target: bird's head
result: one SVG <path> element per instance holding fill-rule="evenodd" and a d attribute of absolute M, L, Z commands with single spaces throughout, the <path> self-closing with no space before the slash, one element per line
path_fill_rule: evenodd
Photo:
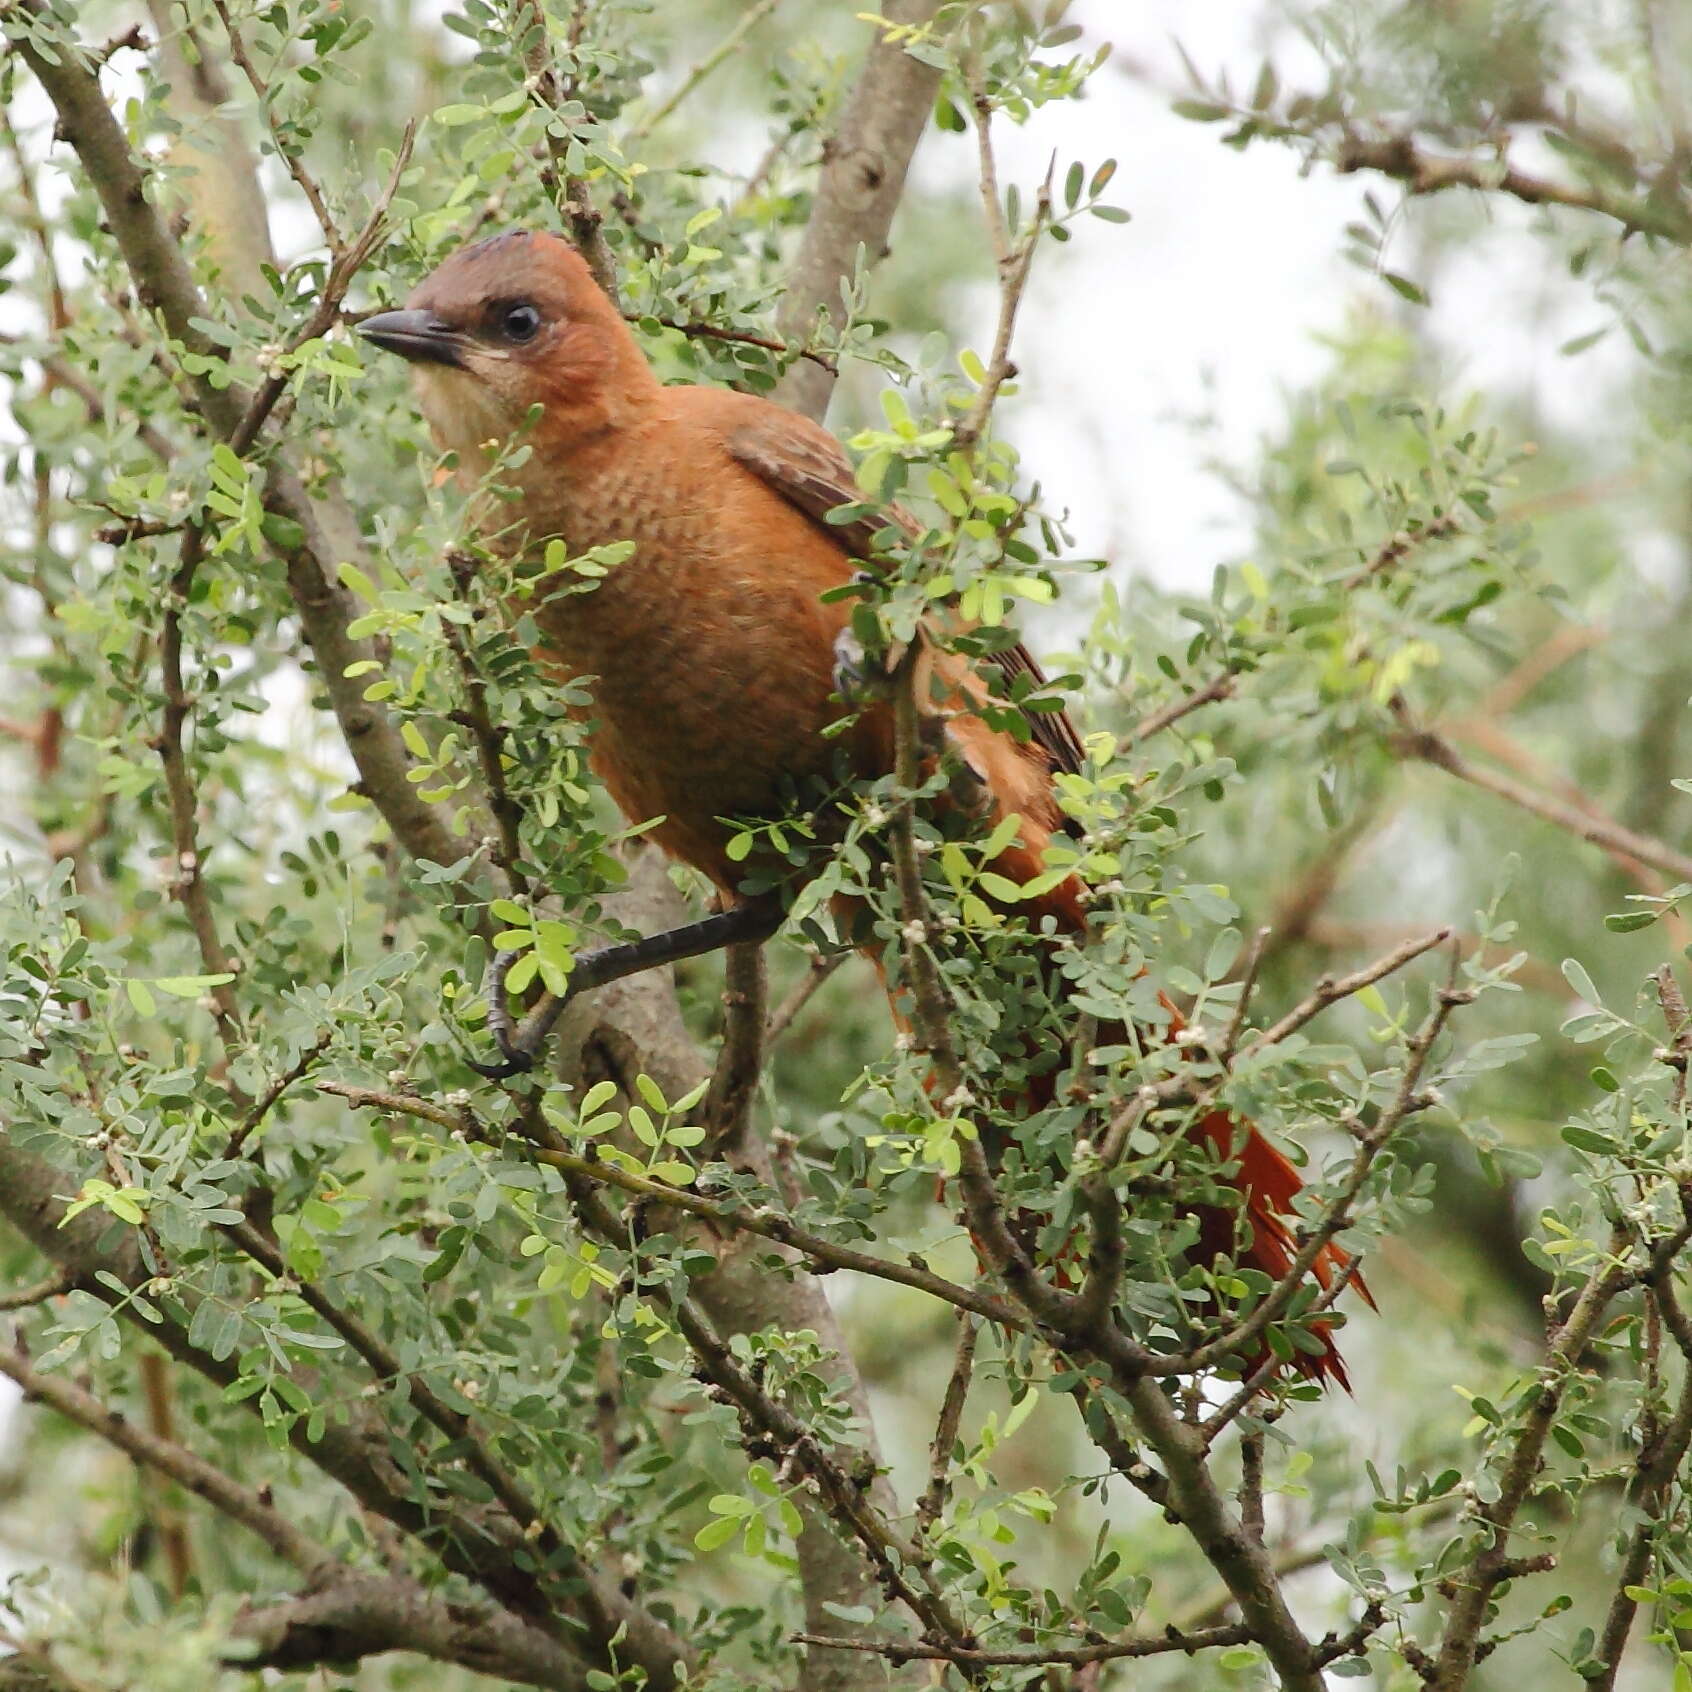
<path fill-rule="evenodd" d="M 535 404 L 545 408 L 532 437 L 539 448 L 565 452 L 634 418 L 658 392 L 658 382 L 628 327 L 577 251 L 550 233 L 513 231 L 462 248 L 447 259 L 413 292 L 403 310 L 380 313 L 357 325 L 361 336 L 408 359 L 414 366 L 423 413 L 440 447 L 457 452 L 468 468 L 495 452 L 527 421 Z"/>

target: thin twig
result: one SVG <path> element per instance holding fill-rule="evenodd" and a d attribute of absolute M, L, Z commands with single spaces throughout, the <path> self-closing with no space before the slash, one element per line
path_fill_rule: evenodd
<path fill-rule="evenodd" d="M 525 54 L 529 88 L 536 103 L 555 121 L 548 124 L 544 144 L 547 158 L 541 172 L 544 187 L 566 221 L 572 243 L 578 249 L 600 287 L 614 303 L 618 297 L 616 263 L 604 236 L 602 214 L 595 208 L 585 182 L 569 173 L 567 163 L 570 142 L 568 136 L 554 133 L 554 126 L 562 123 L 562 109 L 579 96 L 573 81 L 568 87 L 559 79 L 550 44 L 548 12 L 542 0 L 521 0 L 520 10 L 527 14 Z M 578 46 L 587 11 L 581 7 L 572 21 L 571 51 Z"/>
<path fill-rule="evenodd" d="M 962 1647 L 881 1639 L 864 1639 L 804 1633 L 790 1635 L 793 1642 L 878 1654 L 896 1665 L 916 1661 L 950 1662 L 961 1669 L 1000 1666 L 1036 1666 L 1052 1664 L 1082 1667 L 1090 1664 L 1182 1652 L 1189 1655 L 1205 1650 L 1248 1643 L 1254 1638 L 1249 1629 L 1235 1623 L 1185 1633 L 1172 1628 L 1165 1633 L 1078 1646 L 1029 1647 L 1001 1650 Z"/>
<path fill-rule="evenodd" d="M 472 660 L 462 629 L 448 620 L 441 624 L 457 665 L 465 694 L 465 707 L 452 716 L 469 729 L 476 746 L 488 804 L 497 832 L 495 856 L 513 899 L 527 899 L 530 891 L 528 876 L 524 869 L 521 830 L 523 810 L 510 791 L 505 772 L 505 731 L 494 722 L 488 703 L 487 683 Z M 470 604 L 469 586 L 475 575 L 475 561 L 467 553 L 453 552 L 447 560 L 462 603 Z"/>
<path fill-rule="evenodd" d="M 343 1566 L 333 1553 L 299 1529 L 290 1516 L 186 1448 L 152 1434 L 70 1382 L 62 1373 L 39 1373 L 20 1351 L 0 1351 L 0 1371 L 34 1397 L 142 1463 L 171 1478 L 262 1539 L 275 1554 L 314 1579 L 330 1578 Z"/>
<path fill-rule="evenodd" d="M 909 1287 L 1017 1331 L 1026 1331 L 1028 1323 L 1015 1307 L 976 1288 L 952 1282 L 926 1269 L 878 1258 L 808 1233 L 780 1212 L 766 1207 L 740 1210 L 691 1190 L 647 1178 L 620 1165 L 576 1154 L 558 1146 L 533 1146 L 528 1154 L 568 1174 L 617 1188 L 639 1198 L 685 1211 L 723 1228 L 748 1233 L 788 1247 L 825 1270 L 847 1270 Z M 319 1081 L 317 1089 L 346 1099 L 356 1107 L 379 1109 L 428 1121 L 451 1132 L 464 1132 L 475 1138 L 485 1138 L 488 1132 L 466 1114 L 417 1097 L 334 1081 Z"/>
<path fill-rule="evenodd" d="M 1426 1680 L 1430 1692 L 1461 1692 L 1471 1673 L 1495 1589 L 1510 1576 L 1509 1536 L 1539 1471 L 1542 1452 L 1561 1408 L 1566 1379 L 1579 1365 L 1609 1305 L 1630 1278 L 1624 1255 L 1629 1241 L 1625 1224 L 1614 1228 L 1606 1255 L 1591 1271 L 1566 1322 L 1553 1334 L 1540 1373 L 1537 1394 L 1525 1415 L 1496 1481 L 1496 1495 L 1476 1510 L 1477 1523 L 1485 1532 L 1485 1543 L 1455 1581 L 1444 1628 Z"/>
<path fill-rule="evenodd" d="M 1645 1584 L 1655 1544 L 1665 1525 L 1663 1518 L 1667 1497 L 1692 1444 L 1692 1366 L 1684 1369 L 1679 1394 L 1669 1422 L 1643 1441 L 1627 1491 L 1628 1510 L 1635 1518 L 1615 1580 L 1610 1603 L 1594 1656 L 1605 1665 L 1603 1672 L 1587 1682 L 1597 1692 L 1613 1692 L 1639 1602 L 1634 1595 Z"/>
<path fill-rule="evenodd" d="M 1401 732 L 1392 737 L 1392 748 L 1398 755 L 1424 762 L 1554 824 L 1579 838 L 1663 870 L 1680 881 L 1692 881 L 1692 858 L 1658 839 L 1636 833 L 1603 814 L 1578 808 L 1547 794 L 1537 792 L 1500 773 L 1471 763 L 1436 731 L 1415 728 L 1400 707 Z"/>
<path fill-rule="evenodd" d="M 1175 700 L 1142 718 L 1127 734 L 1130 744 L 1139 744 L 1162 732 L 1190 713 L 1208 704 L 1229 698 L 1237 688 L 1238 677 L 1236 672 L 1230 670 L 1223 672 L 1202 687 Z"/>
<path fill-rule="evenodd" d="M 984 377 L 967 414 L 953 431 L 954 450 L 970 453 L 983 435 L 1001 387 L 1017 373 L 1010 354 L 1017 316 L 1027 284 L 1038 244 L 1051 220 L 1051 172 L 1038 192 L 1032 221 L 1012 239 L 1001 202 L 991 137 L 992 107 L 978 62 L 966 63 L 977 142 L 981 200 L 994 251 L 999 279 L 999 309 L 993 346 Z"/>
<path fill-rule="evenodd" d="M 347 246 L 334 245 L 334 254 L 321 296 L 305 324 L 289 340 L 285 349 L 290 352 L 327 333 L 336 324 L 347 292 L 385 234 L 388 214 L 415 146 L 416 120 L 405 125 L 389 176 L 361 230 Z M 265 378 L 252 395 L 243 415 L 228 436 L 228 444 L 237 457 L 246 455 L 294 377 L 292 371 L 281 367 Z"/>
<path fill-rule="evenodd" d="M 767 1052 L 780 1040 L 821 987 L 851 954 L 841 951 L 835 953 L 814 955 L 810 960 L 805 974 L 771 1016 L 764 1032 L 764 1047 Z"/>
<path fill-rule="evenodd" d="M 548 1561 L 555 1563 L 596 1644 L 605 1648 L 617 1632 L 621 1619 L 612 1613 L 572 1547 L 567 1545 L 515 1476 L 496 1458 L 471 1418 L 444 1401 L 421 1373 L 406 1369 L 398 1354 L 362 1319 L 337 1302 L 313 1281 L 291 1273 L 280 1249 L 259 1229 L 245 1221 L 224 1226 L 223 1231 L 244 1253 L 275 1279 L 289 1278 L 297 1295 L 367 1363 L 377 1383 L 404 1384 L 410 1401 L 423 1416 L 459 1448 L 462 1463 L 483 1481 Z"/>
<path fill-rule="evenodd" d="M 1367 562 L 1339 584 L 1342 591 L 1351 592 L 1392 571 L 1415 549 L 1455 536 L 1461 532 L 1461 527 L 1454 514 L 1445 513 L 1423 523 L 1413 525 L 1395 534 L 1382 544 Z"/>
<path fill-rule="evenodd" d="M 1432 1011 L 1407 1042 L 1405 1066 L 1393 1101 L 1371 1126 L 1352 1125 L 1358 1143 L 1350 1170 L 1314 1225 L 1308 1226 L 1287 1269 L 1268 1294 L 1249 1314 L 1217 1337 L 1181 1355 L 1158 1361 L 1159 1372 L 1185 1373 L 1205 1370 L 1248 1348 L 1289 1308 L 1327 1247 L 1350 1221 L 1351 1206 L 1365 1185 L 1377 1159 L 1406 1120 L 1426 1107 L 1430 1101 L 1419 1085 L 1429 1056 L 1454 1009 L 1473 1001 L 1474 991 L 1449 985 L 1438 992 Z"/>
<path fill-rule="evenodd" d="M 289 1068 L 274 1078 L 253 1101 L 231 1134 L 222 1154 L 225 1159 L 239 1157 L 252 1134 L 261 1126 L 271 1110 L 287 1090 L 306 1075 L 333 1042 L 336 1030 L 330 1028 L 321 1032 L 315 1042 L 304 1050 Z"/>
<path fill-rule="evenodd" d="M 796 345 L 775 338 L 695 320 L 659 316 L 651 312 L 625 311 L 621 314 L 629 322 L 639 324 L 651 321 L 685 336 L 756 347 L 777 354 L 811 361 L 833 376 L 838 373 L 838 361 L 830 355 L 804 345 Z"/>
<path fill-rule="evenodd" d="M 733 1405 L 761 1445 L 772 1439 L 818 1487 L 824 1508 L 837 1525 L 855 1537 L 884 1590 L 907 1608 L 931 1637 L 966 1648 L 976 1641 L 954 1612 L 927 1560 L 915 1545 L 902 1539 L 870 1498 L 870 1489 L 819 1441 L 808 1425 L 771 1394 L 739 1361 L 694 1298 L 667 1290 L 658 1293 L 696 1359 L 705 1378 Z M 614 1243 L 626 1240 L 627 1229 L 593 1183 L 573 1177 L 565 1183 L 585 1229 L 594 1236 Z M 560 1154 L 563 1150 L 556 1133 L 533 1107 L 525 1113 L 524 1128 L 540 1153 Z"/>
<path fill-rule="evenodd" d="M 342 237 L 316 182 L 305 168 L 298 149 L 281 135 L 274 120 L 269 87 L 252 60 L 243 37 L 232 17 L 226 0 L 212 0 L 230 45 L 231 54 L 250 85 L 266 118 L 271 140 L 290 175 L 308 202 L 331 254 L 338 258 L 342 251 Z"/>
<path fill-rule="evenodd" d="M 1452 931 L 1446 927 L 1416 937 L 1403 943 L 1361 969 L 1343 977 L 1325 976 L 1319 979 L 1312 993 L 1268 1029 L 1255 1036 L 1244 1048 L 1240 1055 L 1243 1060 L 1282 1042 L 1332 1005 L 1365 989 L 1448 940 Z"/>
<path fill-rule="evenodd" d="M 1241 975 L 1238 999 L 1218 1050 L 1218 1060 L 1225 1068 L 1231 1064 L 1249 1011 L 1250 1002 L 1256 986 L 1265 948 L 1272 930 L 1268 926 L 1257 928 L 1248 947 L 1244 969 Z"/>
<path fill-rule="evenodd" d="M 182 621 L 199 564 L 204 556 L 204 530 L 197 524 L 184 531 L 177 566 L 167 589 L 160 645 L 160 659 L 165 705 L 160 732 L 153 744 L 162 761 L 169 804 L 174 860 L 173 893 L 188 916 L 205 974 L 217 978 L 208 990 L 226 1057 L 233 1057 L 240 1047 L 239 1008 L 230 982 L 234 972 L 230 955 L 224 947 L 203 872 L 203 858 L 197 839 L 198 792 L 187 759 L 183 732 L 194 703 L 184 681 Z"/>
<path fill-rule="evenodd" d="M 917 1506 L 915 1536 L 920 1541 L 925 1540 L 945 1509 L 950 1492 L 951 1466 L 971 1383 L 978 1333 L 977 1325 L 967 1311 L 957 1311 L 958 1339 L 952 1366 L 930 1446 L 929 1482 Z"/>
<path fill-rule="evenodd" d="M 1256 1370 L 1246 1377 L 1232 1395 L 1206 1417 L 1201 1424 L 1207 1445 L 1214 1446 L 1223 1431 L 1244 1413 L 1261 1403 L 1263 1396 L 1284 1372 L 1285 1365 L 1271 1351 Z M 1332 1308 L 1342 1294 L 1360 1278 L 1363 1258 L 1359 1253 L 1350 1259 L 1340 1273 L 1336 1274 L 1303 1313 L 1305 1321 L 1313 1321 Z"/>
<path fill-rule="evenodd" d="M 1333 150 L 1332 163 L 1341 175 L 1370 170 L 1401 182 L 1410 195 L 1422 196 L 1460 188 L 1502 194 L 1532 205 L 1553 205 L 1602 215 L 1620 223 L 1625 231 L 1653 234 L 1685 246 L 1692 238 L 1692 215 L 1685 207 L 1593 186 L 1572 187 L 1530 174 L 1510 165 L 1505 157 L 1477 158 L 1451 157 L 1430 153 L 1413 136 L 1402 132 L 1374 138 L 1345 135 Z"/>
<path fill-rule="evenodd" d="M 781 0 L 754 0 L 720 42 L 692 67 L 672 94 L 660 105 L 629 128 L 623 140 L 624 150 L 630 152 L 677 109 L 712 73 L 738 49 L 749 33 L 768 17 Z"/>
<path fill-rule="evenodd" d="M 48 1276 L 43 1280 L 30 1286 L 5 1293 L 0 1293 L 0 1312 L 12 1312 L 32 1307 L 71 1290 L 75 1283 L 74 1278 L 61 1271 Z"/>

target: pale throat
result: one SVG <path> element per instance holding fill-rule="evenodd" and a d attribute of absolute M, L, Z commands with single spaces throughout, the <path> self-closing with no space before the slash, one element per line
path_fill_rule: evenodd
<path fill-rule="evenodd" d="M 460 461 L 460 479 L 479 480 L 515 431 L 518 422 L 483 381 L 467 371 L 443 365 L 418 364 L 413 371 L 420 410 L 439 449 L 457 454 Z"/>

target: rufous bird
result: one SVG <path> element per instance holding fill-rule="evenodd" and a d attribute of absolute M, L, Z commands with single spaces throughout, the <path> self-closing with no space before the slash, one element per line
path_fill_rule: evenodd
<path fill-rule="evenodd" d="M 843 447 L 821 426 L 762 397 L 710 387 L 662 384 L 621 315 L 572 246 L 553 234 L 512 231 L 458 250 L 416 289 L 405 308 L 364 319 L 360 334 L 412 362 L 422 410 L 438 447 L 457 456 L 461 484 L 478 487 L 517 433 L 530 450 L 498 473 L 512 497 L 490 503 L 492 548 L 523 551 L 560 537 L 572 554 L 626 540 L 635 550 L 591 591 L 556 600 L 536 612 L 547 665 L 592 680 L 592 764 L 631 823 L 662 817 L 650 837 L 715 883 L 725 911 L 665 935 L 577 957 L 572 992 L 639 969 L 774 932 L 780 905 L 742 900 L 725 817 L 777 817 L 797 784 L 826 776 L 841 743 L 823 733 L 844 715 L 836 651 L 852 607 L 822 599 L 874 560 L 870 540 L 886 519 L 831 526 L 824 515 L 863 498 Z M 944 739 L 980 785 L 983 832 L 1014 814 L 1017 834 L 992 867 L 1020 886 L 1042 873 L 1044 849 L 1062 823 L 1052 772 L 1080 768 L 1081 746 L 1066 716 L 1031 713 L 1032 738 L 1022 742 L 972 714 L 987 688 L 968 659 L 936 651 L 927 693 L 943 701 Z M 1239 1191 L 1250 1235 L 1239 1258 L 1278 1280 L 1294 1258 L 1291 1221 L 1300 1178 L 1285 1156 L 1254 1128 L 1216 1109 L 1195 1124 Z M 892 709 L 884 698 L 861 703 L 847 745 L 857 774 L 874 779 L 893 768 Z M 1035 929 L 1048 916 L 1062 933 L 1085 933 L 1084 886 L 1072 877 L 1017 909 Z M 1234 1215 L 1201 1211 L 1201 1250 L 1233 1247 Z M 1344 1382 L 1344 1368 L 1324 1327 L 1321 1353 L 1299 1359 L 1307 1373 Z M 512 1068 L 531 1063 L 543 1025 L 532 1019 L 523 1038 L 502 1038 Z M 1348 1271 L 1349 1255 L 1329 1243 L 1313 1267 L 1323 1288 Z M 1003 671 L 1042 677 L 1022 646 L 994 658 Z"/>

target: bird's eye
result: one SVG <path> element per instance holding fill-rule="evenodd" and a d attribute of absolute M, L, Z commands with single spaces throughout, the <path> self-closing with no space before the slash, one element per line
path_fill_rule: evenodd
<path fill-rule="evenodd" d="M 540 313 L 533 305 L 525 302 L 511 305 L 503 309 L 499 318 L 499 326 L 506 339 L 518 343 L 529 342 L 537 333 L 541 323 Z"/>

